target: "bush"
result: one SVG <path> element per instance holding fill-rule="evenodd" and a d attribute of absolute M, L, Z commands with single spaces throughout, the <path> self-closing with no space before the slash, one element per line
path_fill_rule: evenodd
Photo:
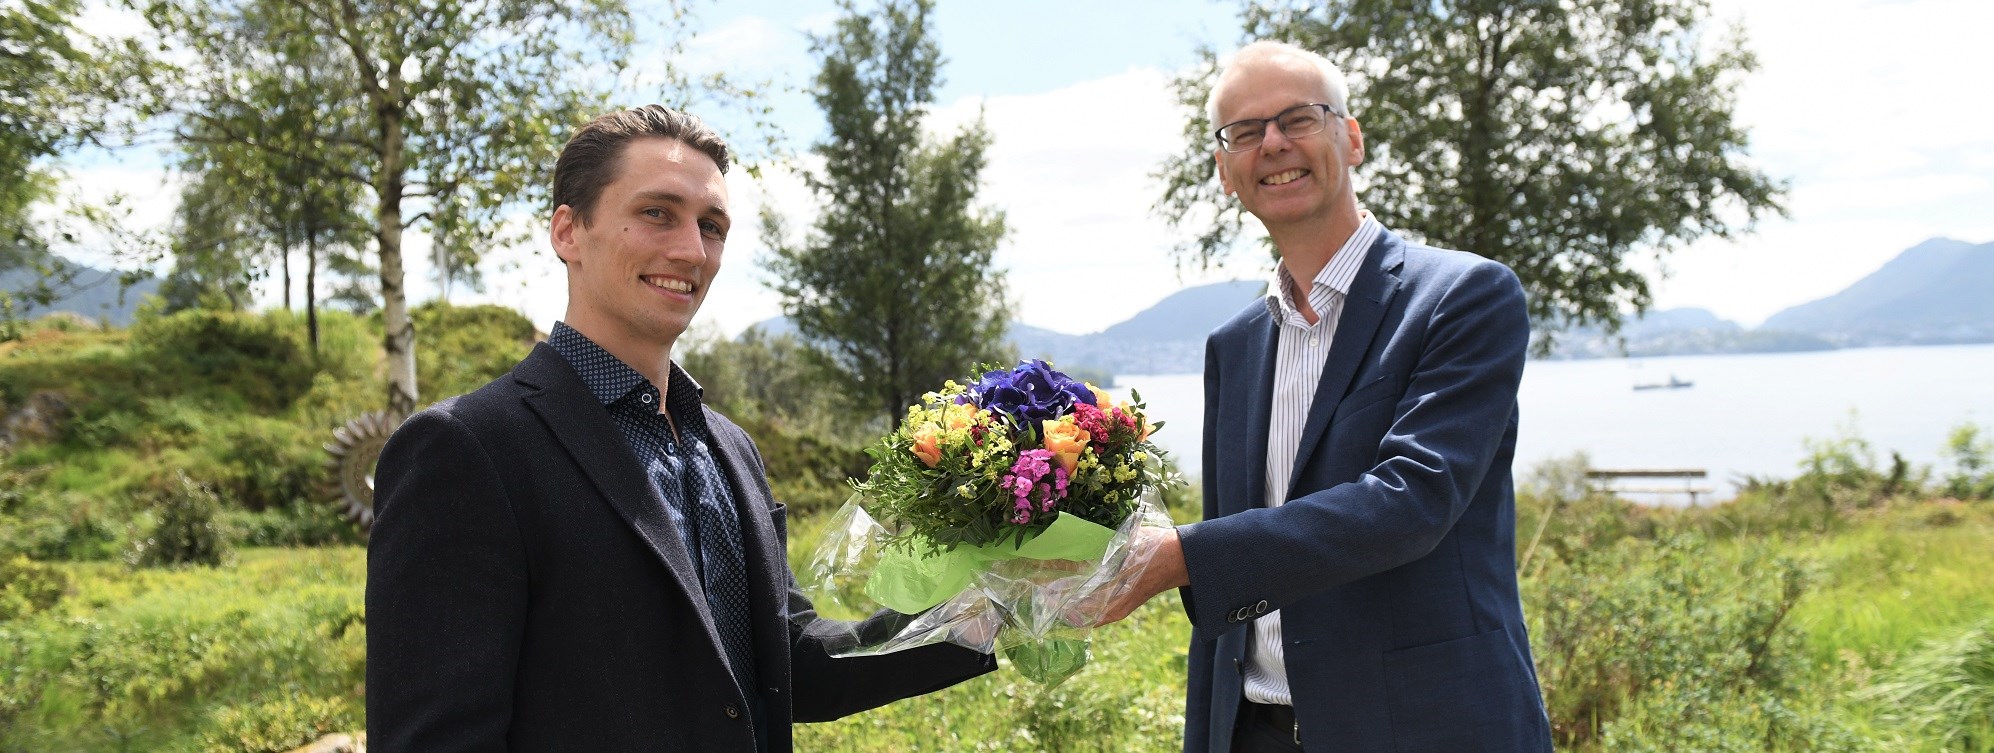
<path fill-rule="evenodd" d="M 1541 680 L 1555 735 L 1562 746 L 1592 743 L 1617 720 L 1676 750 L 1703 749 L 1687 725 L 1674 733 L 1666 724 L 1649 729 L 1647 720 L 1664 718 L 1666 709 L 1700 708 L 1713 699 L 1774 713 L 1712 716 L 1711 729 L 1726 728 L 1742 719 L 1757 720 L 1736 732 L 1753 740 L 1802 733 L 1806 725 L 1781 725 L 1777 718 L 1792 711 L 1780 704 L 1797 663 L 1797 633 L 1786 619 L 1806 588 L 1801 565 L 1752 545 L 1736 556 L 1726 556 L 1696 534 L 1669 534 L 1656 541 L 1629 538 L 1593 549 L 1578 549 L 1547 562 L 1543 575 L 1523 581 Z"/>
<path fill-rule="evenodd" d="M 1956 499 L 1967 500 L 1979 500 L 1994 499 L 1994 442 L 1984 438 L 1976 425 L 1968 423 L 1956 427 L 1950 435 L 1943 453 L 1953 466 L 1953 472 L 1947 476 L 1942 488 L 1944 493 Z"/>
<path fill-rule="evenodd" d="M 69 589 L 69 581 L 65 573 L 53 566 L 33 561 L 22 555 L 16 555 L 10 559 L 0 560 L 0 622 L 21 618 L 46 610 L 55 605 Z"/>
<path fill-rule="evenodd" d="M 203 750 L 215 753 L 284 753 L 335 732 L 351 730 L 358 726 L 358 715 L 344 699 L 312 697 L 307 695 L 217 709 L 211 716 L 203 737 Z"/>
<path fill-rule="evenodd" d="M 1885 719 L 1908 728 L 1913 733 L 1938 742 L 1947 750 L 1980 753 L 1994 752 L 1994 620 L 1983 620 L 1947 637 L 1934 639 L 1893 666 L 1883 681 L 1865 690 L 1862 696 L 1886 706 Z"/>
<path fill-rule="evenodd" d="M 130 570 L 106 565 L 58 565 L 70 572 L 75 592 L 53 610 L 0 626 L 0 742 L 0 751 L 59 753 L 128 750 L 182 752 L 274 749 L 249 747 L 324 726 L 350 731 L 363 727 L 364 633 L 364 550 L 251 551 L 237 567 L 225 569 Z"/>
<path fill-rule="evenodd" d="M 150 367 L 153 378 L 169 391 L 203 395 L 226 404 L 272 412 L 286 409 L 310 387 L 315 367 L 303 352 L 294 334 L 271 318 L 250 314 L 197 310 L 190 310 L 163 317 L 142 319 L 132 328 L 133 356 Z"/>
<path fill-rule="evenodd" d="M 157 521 L 147 536 L 134 542 L 127 561 L 135 567 L 157 567 L 181 565 L 219 566 L 229 550 L 215 519 L 222 505 L 213 490 L 190 479 L 185 474 L 176 474 L 176 480 L 149 494 Z"/>
<path fill-rule="evenodd" d="M 516 311 L 496 305 L 454 307 L 438 300 L 415 307 L 411 312 L 417 339 L 417 384 L 427 403 L 472 391 L 509 372 L 534 346 L 536 331 L 531 321 Z"/>

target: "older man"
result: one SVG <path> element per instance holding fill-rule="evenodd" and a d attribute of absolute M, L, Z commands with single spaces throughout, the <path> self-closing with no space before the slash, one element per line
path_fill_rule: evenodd
<path fill-rule="evenodd" d="M 1217 171 L 1225 190 L 1265 225 L 1281 257 L 1268 294 L 1209 335 L 1205 369 L 1204 522 L 1144 534 L 1137 553 L 1154 563 L 1109 609 L 1116 620 L 1156 593 L 1179 586 L 1192 621 L 1185 751 L 1433 752 L 1550 750 L 1549 732 L 1531 657 L 1514 571 L 1513 455 L 1517 424 L 1516 396 L 1529 337 L 1524 295 L 1516 276 L 1499 262 L 1406 241 L 1360 208 L 1351 172 L 1364 158 L 1364 135 L 1348 107 L 1344 76 L 1327 58 L 1291 45 L 1260 41 L 1240 49 L 1210 94 Z"/>

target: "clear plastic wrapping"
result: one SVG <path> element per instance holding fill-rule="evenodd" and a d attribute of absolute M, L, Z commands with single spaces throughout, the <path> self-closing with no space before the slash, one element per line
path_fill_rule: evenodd
<path fill-rule="evenodd" d="M 897 537 L 867 512 L 864 498 L 856 494 L 832 518 L 800 579 L 821 615 L 845 621 L 824 624 L 843 633 L 827 639 L 835 657 L 883 654 L 947 641 L 986 653 L 1002 652 L 1017 672 L 1042 685 L 1055 686 L 1080 670 L 1088 660 L 1090 627 L 1101 619 L 1119 585 L 1139 575 L 1147 560 L 1129 557 L 1138 526 L 1169 527 L 1172 521 L 1149 494 L 1117 528 L 1111 529 L 1068 515 L 1057 517 L 1042 531 L 1025 539 L 982 546 L 964 545 L 944 551 L 924 546 L 921 538 Z"/>

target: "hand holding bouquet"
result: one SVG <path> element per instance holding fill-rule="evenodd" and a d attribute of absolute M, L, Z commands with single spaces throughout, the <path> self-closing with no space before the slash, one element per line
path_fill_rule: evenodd
<path fill-rule="evenodd" d="M 1161 455 L 1140 402 L 1123 403 L 1034 359 L 1009 369 L 991 369 L 967 385 L 951 381 L 910 408 L 900 427 L 866 450 L 875 462 L 812 559 L 809 580 L 818 601 L 861 613 L 878 604 L 913 618 L 890 635 L 852 636 L 846 654 L 884 653 L 947 640 L 986 651 L 1003 648 L 1015 667 L 1034 681 L 1056 685 L 1086 663 L 1086 631 L 1105 600 L 1089 597 L 1111 585 L 1126 565 L 1127 545 L 1138 524 L 1169 526 L 1169 519 L 1148 497 L 1167 482 Z"/>

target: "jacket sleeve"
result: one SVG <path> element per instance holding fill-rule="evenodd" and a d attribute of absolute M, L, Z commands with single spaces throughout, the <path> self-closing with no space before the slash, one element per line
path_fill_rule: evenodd
<path fill-rule="evenodd" d="M 1290 499 L 1279 508 L 1257 508 L 1179 528 L 1191 585 L 1185 594 L 1195 631 L 1210 638 L 1239 620 L 1236 610 L 1273 611 L 1333 587 L 1404 565 L 1431 552 L 1448 533 L 1477 492 L 1512 422 L 1529 336 L 1523 291 L 1515 275 L 1498 263 L 1481 261 L 1460 274 L 1432 308 L 1421 353 L 1376 450 L 1375 464 L 1355 480 Z M 1207 488 L 1209 510 L 1219 490 Z"/>
<path fill-rule="evenodd" d="M 839 642 L 849 642 L 852 635 L 882 637 L 898 631 L 909 618 L 886 609 L 857 624 L 818 618 L 813 604 L 798 586 L 793 572 L 783 569 L 791 647 L 792 705 L 795 722 L 819 722 L 833 720 L 907 698 L 940 690 L 997 669 L 995 657 L 951 644 L 936 644 L 883 655 L 838 658 L 830 656 Z M 751 438 L 735 427 L 755 474 L 767 479 L 765 464 Z M 787 548 L 786 530 L 781 532 L 784 552 Z"/>
<path fill-rule="evenodd" d="M 385 447 L 377 468 L 377 519 L 370 536 L 366 598 L 368 727 L 373 748 L 381 753 L 504 751 L 527 603 L 527 574 L 521 537 L 495 464 L 469 429 L 449 413 L 433 408 L 406 421 Z"/>

